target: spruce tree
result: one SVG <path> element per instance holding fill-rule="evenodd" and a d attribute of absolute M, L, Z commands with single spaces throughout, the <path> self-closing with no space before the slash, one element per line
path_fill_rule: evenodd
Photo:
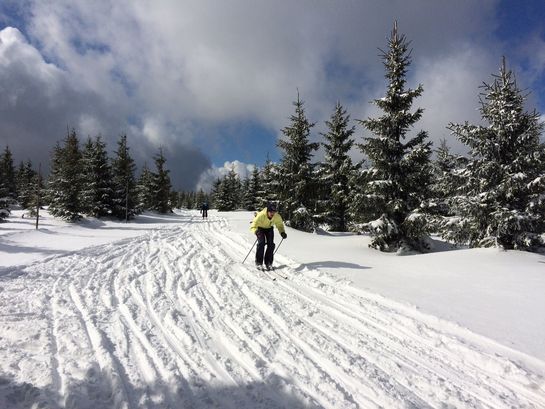
<path fill-rule="evenodd" d="M 156 167 L 156 171 L 153 175 L 153 184 L 154 194 L 152 200 L 152 210 L 158 211 L 160 213 L 165 213 L 173 211 L 170 202 L 170 197 L 171 183 L 169 175 L 169 171 L 165 166 L 166 160 L 161 147 L 158 153 L 154 158 Z"/>
<path fill-rule="evenodd" d="M 48 182 L 47 195 L 49 199 L 49 211 L 53 216 L 62 218 L 69 221 L 76 221 L 80 219 L 82 211 L 81 201 L 82 179 L 81 153 L 79 146 L 79 141 L 75 130 L 73 128 L 68 134 L 62 147 L 58 143 L 54 150 L 50 175 Z"/>
<path fill-rule="evenodd" d="M 216 205 L 219 211 L 233 211 L 240 207 L 241 203 L 241 182 L 233 167 L 232 167 L 228 174 L 224 177 L 219 186 L 216 196 Z"/>
<path fill-rule="evenodd" d="M 132 219 L 138 211 L 138 197 L 135 178 L 135 166 L 134 161 L 130 155 L 126 135 L 120 135 L 118 142 L 118 148 L 113 159 L 111 168 L 112 180 L 111 188 L 112 190 L 112 214 L 119 219 Z"/>
<path fill-rule="evenodd" d="M 425 239 L 428 233 L 426 220 L 427 216 L 423 209 L 423 205 L 429 198 L 431 144 L 425 131 L 421 131 L 412 139 L 408 138 L 407 133 L 422 116 L 423 109 L 419 108 L 410 113 L 413 100 L 421 95 L 424 89 L 421 84 L 414 90 L 405 88 L 407 70 L 411 62 L 408 48 L 409 44 L 404 35 L 399 35 L 396 22 L 388 42 L 388 50 L 382 53 L 388 85 L 385 97 L 373 101 L 384 113 L 377 118 L 358 121 L 375 136 L 366 138 L 360 148 L 371 162 L 371 167 L 365 171 L 365 198 L 370 201 L 378 218 L 368 224 L 373 238 L 371 246 L 384 251 L 423 251 L 428 248 Z"/>
<path fill-rule="evenodd" d="M 291 227 L 305 231 L 312 231 L 314 224 L 312 214 L 315 198 L 314 191 L 313 164 L 310 163 L 314 151 L 318 149 L 319 144 L 309 142 L 310 130 L 315 124 L 308 121 L 304 108 L 304 102 L 300 99 L 298 93 L 297 100 L 293 103 L 296 112 L 290 117 L 291 124 L 281 130 L 286 138 L 279 140 L 277 145 L 284 151 L 279 170 L 281 182 L 280 197 L 282 204 L 282 212 Z"/>
<path fill-rule="evenodd" d="M 445 139 L 442 139 L 439 147 L 435 150 L 436 158 L 433 162 L 433 174 L 431 188 L 432 200 L 430 203 L 430 211 L 436 216 L 443 217 L 453 215 L 453 208 L 452 199 L 463 182 L 463 178 L 460 175 L 460 170 L 467 165 L 467 159 L 462 156 L 452 154 L 448 145 Z M 441 220 L 440 218 L 436 230 L 441 228 Z"/>
<path fill-rule="evenodd" d="M 222 179 L 218 178 L 213 182 L 211 191 L 210 196 L 212 203 L 211 202 L 211 207 L 218 209 L 218 203 L 221 189 Z"/>
<path fill-rule="evenodd" d="M 323 144 L 325 151 L 325 157 L 319 173 L 322 186 L 321 190 L 327 195 L 323 198 L 321 205 L 324 209 L 322 219 L 332 231 L 346 232 L 350 221 L 349 212 L 351 197 L 351 190 L 350 181 L 355 168 L 348 154 L 355 141 L 351 138 L 356 128 L 349 126 L 350 117 L 338 101 L 334 111 L 329 121 L 325 121 L 329 131 L 323 135 L 327 142 Z"/>
<path fill-rule="evenodd" d="M 458 216 L 445 221 L 444 237 L 459 243 L 468 243 L 471 247 L 496 246 L 508 249 L 535 250 L 544 244 L 542 234 L 545 230 L 545 148 L 539 139 L 545 125 L 539 121 L 540 116 L 536 111 L 526 112 L 524 105 L 526 97 L 517 86 L 513 73 L 505 67 L 505 58 L 499 72 L 491 84 L 484 83 L 480 97 L 480 112 L 487 126 L 451 123 L 448 128 L 465 144 L 470 148 L 470 161 L 461 173 L 464 181 L 453 201 Z"/>
<path fill-rule="evenodd" d="M 270 202 L 277 202 L 280 194 L 280 182 L 278 173 L 278 167 L 272 162 L 268 156 L 265 163 L 259 174 L 259 187 L 257 190 L 257 201 L 256 199 L 257 210 L 261 210 Z"/>
<path fill-rule="evenodd" d="M 203 204 L 203 203 L 208 202 L 208 200 L 203 190 L 201 188 L 196 194 L 196 206 L 199 210 Z"/>
<path fill-rule="evenodd" d="M 252 172 L 248 179 L 248 184 L 247 189 L 245 192 L 246 201 L 245 199 L 245 209 L 253 211 L 258 210 L 260 205 L 260 186 L 261 182 L 260 177 L 260 172 L 258 167 L 254 165 Z"/>
<path fill-rule="evenodd" d="M 105 144 L 102 140 L 101 136 L 97 136 L 94 141 L 89 137 L 82 152 L 83 174 L 85 182 L 82 191 L 82 205 L 85 213 L 90 216 L 97 217 L 101 217 L 106 216 L 112 213 L 113 201 L 112 176 Z"/>
<path fill-rule="evenodd" d="M 3 191 L 3 196 L 9 199 L 6 199 L 12 201 L 17 200 L 17 190 L 16 173 L 14 165 L 12 153 L 7 145 L 4 151 L 0 157 L 0 187 Z"/>
<path fill-rule="evenodd" d="M 33 198 L 36 188 L 35 184 L 37 175 L 36 171 L 33 169 L 31 161 L 28 159 L 26 163 L 22 162 L 20 163 L 19 168 L 16 175 L 18 196 L 18 200 L 20 204 L 23 209 L 31 209 Z"/>
<path fill-rule="evenodd" d="M 153 183 L 154 179 L 153 173 L 148 169 L 147 163 L 144 163 L 138 182 L 137 187 L 138 199 L 138 203 L 137 207 L 139 212 L 152 209 L 153 205 L 154 191 L 154 187 Z"/>

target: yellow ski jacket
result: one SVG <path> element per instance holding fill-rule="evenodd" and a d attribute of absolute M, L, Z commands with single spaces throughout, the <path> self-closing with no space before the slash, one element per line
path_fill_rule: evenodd
<path fill-rule="evenodd" d="M 259 228 L 266 228 L 264 229 L 272 228 L 274 224 L 281 233 L 285 232 L 283 221 L 281 216 L 276 212 L 270 220 L 267 214 L 267 208 L 265 208 L 257 214 L 251 224 L 250 230 L 255 234 Z"/>

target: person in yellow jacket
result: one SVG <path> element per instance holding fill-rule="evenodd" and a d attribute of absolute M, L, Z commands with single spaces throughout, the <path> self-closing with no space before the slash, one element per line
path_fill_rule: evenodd
<path fill-rule="evenodd" d="M 280 233 L 283 239 L 287 238 L 283 221 L 281 217 L 277 212 L 277 206 L 273 203 L 268 203 L 266 208 L 265 208 L 257 214 L 251 224 L 250 230 L 257 236 L 257 247 L 255 261 L 257 267 L 261 267 L 264 261 L 267 269 L 272 267 L 275 244 L 274 243 L 274 235 L 273 226 L 276 226 Z M 265 245 L 267 246 L 267 250 L 265 252 Z"/>

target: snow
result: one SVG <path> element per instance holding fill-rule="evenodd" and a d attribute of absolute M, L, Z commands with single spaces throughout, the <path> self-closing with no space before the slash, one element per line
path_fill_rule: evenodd
<path fill-rule="evenodd" d="M 0 229 L 0 407 L 18 409 L 31 407 L 74 408 L 294 408 L 313 407 L 336 408 L 478 408 L 545 407 L 545 256 L 534 254 L 490 249 L 458 250 L 401 257 L 368 249 L 369 237 L 344 234 L 310 234 L 287 229 L 288 236 L 275 257 L 280 272 L 289 278 L 273 280 L 253 268 L 251 261 L 241 263 L 255 239 L 249 231 L 252 212 L 209 213 L 209 220 L 204 222 L 196 211 L 167 216 L 145 214 L 129 224 L 97 220 L 69 225 L 44 214 L 41 230 L 35 231 L 32 219 L 21 219 L 16 211 Z"/>

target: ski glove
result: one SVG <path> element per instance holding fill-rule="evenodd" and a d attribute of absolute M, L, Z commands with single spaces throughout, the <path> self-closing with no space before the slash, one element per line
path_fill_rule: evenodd
<path fill-rule="evenodd" d="M 287 234 L 284 232 L 282 232 L 281 235 L 282 238 L 285 239 L 287 238 Z"/>

